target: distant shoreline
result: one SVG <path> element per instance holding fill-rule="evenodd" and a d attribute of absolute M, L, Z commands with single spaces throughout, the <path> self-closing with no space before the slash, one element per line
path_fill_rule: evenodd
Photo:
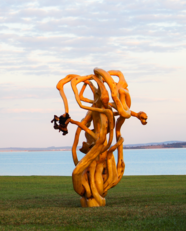
<path fill-rule="evenodd" d="M 169 144 L 155 145 L 148 145 L 144 146 L 146 145 L 141 146 L 125 147 L 123 148 L 126 149 L 163 149 L 178 148 L 186 148 L 186 142 L 182 142 L 178 143 Z"/>
<path fill-rule="evenodd" d="M 124 145 L 124 150 L 135 149 L 162 149 L 179 148 L 186 148 L 186 142 L 174 142 L 168 141 L 170 142 L 156 143 L 148 144 L 144 144 Z M 57 147 L 39 148 L 16 148 L 12 147 L 8 148 L 0 148 L 0 152 L 36 152 L 41 151 L 45 152 L 50 151 L 71 151 L 72 147 L 68 146 L 64 147 Z M 82 147 L 78 146 L 77 149 L 79 149 Z"/>
<path fill-rule="evenodd" d="M 59 149 L 60 150 L 56 149 L 52 150 L 47 149 L 45 150 L 46 149 L 39 150 L 41 149 L 37 150 L 38 149 L 32 150 L 26 150 L 28 149 L 22 150 L 16 150 L 12 149 L 10 150 L 0 150 L 0 152 L 42 152 L 57 151 L 71 151 L 71 149 L 61 149 L 63 150 Z"/>

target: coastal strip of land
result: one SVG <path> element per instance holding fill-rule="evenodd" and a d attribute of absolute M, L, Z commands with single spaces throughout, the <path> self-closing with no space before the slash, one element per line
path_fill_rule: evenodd
<path fill-rule="evenodd" d="M 186 148 L 186 142 L 180 142 L 178 143 L 159 144 L 155 144 L 147 145 L 131 146 L 124 146 L 124 149 L 155 149 L 170 148 Z"/>
<path fill-rule="evenodd" d="M 167 142 L 152 143 L 140 144 L 136 144 L 124 145 L 124 149 L 155 149 L 174 148 L 186 148 L 186 142 L 180 141 L 165 141 Z M 28 148 L 16 147 L 0 148 L 0 152 L 36 152 L 45 151 L 43 152 L 52 151 L 71 151 L 72 147 L 70 146 L 66 146 L 60 147 L 50 146 L 52 147 L 42 148 Z M 77 150 L 78 150 L 82 147 L 78 145 Z"/>

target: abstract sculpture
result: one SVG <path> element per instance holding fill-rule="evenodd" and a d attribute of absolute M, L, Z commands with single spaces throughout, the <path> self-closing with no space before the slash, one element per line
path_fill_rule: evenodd
<path fill-rule="evenodd" d="M 107 72 L 101 69 L 95 68 L 93 74 L 85 76 L 73 75 L 68 75 L 57 83 L 57 87 L 63 100 L 65 108 L 65 114 L 59 117 L 55 116 L 51 122 L 54 122 L 54 129 L 62 131 L 65 136 L 68 132 L 67 127 L 68 123 L 76 124 L 78 127 L 76 131 L 74 142 L 72 148 L 72 154 L 75 166 L 72 176 L 74 190 L 81 196 L 81 203 L 82 207 L 90 207 L 105 206 L 106 203 L 105 198 L 108 190 L 118 184 L 122 177 L 124 172 L 125 166 L 123 158 L 123 139 L 120 131 L 124 121 L 132 116 L 137 117 L 144 126 L 147 122 L 147 115 L 143 112 L 136 113 L 130 110 L 131 100 L 127 86 L 128 86 L 123 74 L 119 71 L 112 70 Z M 70 81 L 77 102 L 81 108 L 87 110 L 87 114 L 80 122 L 72 120 L 69 115 L 68 101 L 64 92 L 63 86 Z M 83 129 L 85 132 L 86 142 L 84 142 L 80 151 L 86 155 L 79 161 L 78 160 L 76 150 L 78 143 L 80 134 Z M 93 94 L 93 100 L 84 97 L 83 94 L 87 86 L 90 88 Z M 118 161 L 117 165 L 116 165 L 113 153 L 117 149 Z M 108 85 L 113 102 L 109 102 L 109 95 L 105 85 Z M 116 142 L 112 147 L 114 128 L 116 133 Z M 80 92 L 78 92 L 77 85 L 82 82 L 84 83 Z M 82 105 L 82 101 L 90 103 L 90 107 Z M 113 80 L 112 76 L 117 76 L 119 79 L 117 83 Z M 88 129 L 93 122 L 93 129 Z M 115 121 L 115 116 L 119 116 L 116 122 Z M 92 83 L 96 83 L 97 87 Z"/>

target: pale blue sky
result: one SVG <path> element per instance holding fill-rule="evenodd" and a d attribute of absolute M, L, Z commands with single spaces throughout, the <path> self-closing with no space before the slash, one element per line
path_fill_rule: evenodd
<path fill-rule="evenodd" d="M 186 92 L 185 88 L 186 84 L 186 2 L 181 0 L 168 0 L 130 1 L 108 0 L 102 1 L 78 0 L 74 1 L 46 0 L 8 0 L 0 2 L 0 116 L 0 147 L 42 147 L 71 145 L 73 141 L 76 125 L 69 125 L 69 135 L 63 136 L 54 130 L 50 122 L 54 114 L 60 115 L 64 113 L 63 103 L 56 88 L 57 82 L 68 74 L 74 74 L 85 75 L 93 73 L 93 68 L 98 67 L 108 71 L 113 69 L 122 71 L 128 83 L 132 101 L 131 111 L 145 111 L 148 115 L 148 123 L 145 127 L 134 117 L 126 121 L 122 129 L 122 134 L 125 140 L 125 144 L 155 142 L 173 140 L 186 141 Z M 80 120 L 86 112 L 79 109 L 69 85 L 66 91 L 69 99 L 70 109 L 70 114 L 73 119 Z"/>

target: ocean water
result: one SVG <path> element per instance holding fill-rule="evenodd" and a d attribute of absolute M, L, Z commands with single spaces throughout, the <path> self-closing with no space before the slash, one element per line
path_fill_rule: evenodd
<path fill-rule="evenodd" d="M 72 172 L 74 168 L 71 151 L 53 151 L 49 152 L 0 152 L 0 176 L 11 175 L 23 176 L 36 175 L 46 175 L 71 176 Z M 124 160 L 126 165 L 124 175 L 186 175 L 186 149 L 139 149 L 137 150 L 124 150 Z M 85 155 L 78 151 L 79 160 Z M 115 157 L 117 162 L 117 152 L 115 152 Z"/>

